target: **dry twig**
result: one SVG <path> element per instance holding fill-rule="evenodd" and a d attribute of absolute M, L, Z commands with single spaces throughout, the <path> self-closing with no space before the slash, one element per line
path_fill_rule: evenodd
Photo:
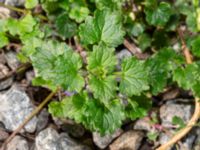
<path fill-rule="evenodd" d="M 137 47 L 134 43 L 130 43 L 126 38 L 123 43 L 126 48 L 134 55 L 139 59 L 144 59 L 148 58 L 149 55 L 145 53 L 142 53 Z"/>

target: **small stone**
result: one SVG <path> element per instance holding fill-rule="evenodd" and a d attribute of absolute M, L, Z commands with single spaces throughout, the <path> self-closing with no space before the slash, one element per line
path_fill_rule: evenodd
<path fill-rule="evenodd" d="M 0 52 L 0 64 L 2 64 L 2 65 L 6 63 L 5 54 L 2 52 Z M 1 10 L 1 6 L 0 8 Z"/>
<path fill-rule="evenodd" d="M 37 130 L 36 128 L 37 132 L 38 132 L 42 130 L 47 126 L 48 122 L 49 118 L 48 120 L 49 115 L 48 111 L 45 109 L 43 109 L 38 116 L 37 126 Z"/>
<path fill-rule="evenodd" d="M 77 143 L 77 142 L 68 136 L 69 135 L 65 133 L 61 133 L 63 134 L 60 134 L 60 138 L 58 140 L 58 145 L 62 146 L 61 147 L 61 150 L 91 150 L 88 146 Z"/>
<path fill-rule="evenodd" d="M 162 126 L 168 128 L 173 126 L 173 125 L 172 121 L 175 116 L 179 117 L 186 123 L 188 122 L 192 115 L 192 111 L 193 109 L 192 105 L 186 104 L 182 104 L 188 100 L 178 99 L 177 100 L 169 101 L 160 108 L 160 115 Z M 184 150 L 188 150 L 192 149 L 192 144 L 194 141 L 196 136 L 195 133 L 194 134 L 190 134 L 185 137 L 182 141 L 182 148 L 180 148 Z M 161 133 L 159 136 L 159 143 L 162 144 L 163 144 L 170 140 L 171 137 L 164 133 Z M 173 133 L 171 134 L 175 133 L 175 130 L 169 129 L 169 132 Z M 180 103 L 181 102 L 183 103 Z"/>
<path fill-rule="evenodd" d="M 15 136 L 7 146 L 7 150 L 29 150 L 28 142 L 26 141 L 27 140 L 22 137 L 20 136 Z"/>
<path fill-rule="evenodd" d="M 140 147 L 142 140 L 144 136 L 143 132 L 139 131 L 138 131 L 130 130 L 132 131 L 128 131 L 123 134 L 113 142 L 110 146 L 110 150 L 138 150 L 139 146 Z"/>
<path fill-rule="evenodd" d="M 18 59 L 17 58 L 17 54 L 15 52 L 9 51 L 11 52 L 7 52 L 5 55 L 6 60 L 9 66 L 12 70 L 16 70 L 18 67 L 20 63 Z"/>
<path fill-rule="evenodd" d="M 5 19 L 10 17 L 10 10 L 6 8 L 2 7 L 0 7 L 0 19 Z"/>
<path fill-rule="evenodd" d="M 151 125 L 150 120 L 146 118 L 140 118 L 142 119 L 138 119 L 135 123 L 133 128 L 136 130 L 140 130 L 149 131 L 151 132 L 153 129 Z"/>
<path fill-rule="evenodd" d="M 31 71 L 27 71 L 25 75 L 26 75 L 26 79 L 29 85 L 30 84 L 31 84 L 34 77 L 35 77 L 34 72 L 32 69 Z"/>
<path fill-rule="evenodd" d="M 180 150 L 191 150 L 192 148 L 192 146 L 194 142 L 196 135 L 194 134 L 189 133 L 191 134 L 187 135 L 183 140 L 182 138 L 181 145 L 178 146 L 180 146 Z M 163 133 L 161 133 L 159 137 L 159 142 L 160 144 L 164 144 L 170 140 L 172 138 L 167 135 Z M 175 133 L 174 131 L 170 131 L 171 133 Z M 169 148 L 167 149 L 169 150 L 173 149 L 171 148 L 173 147 Z"/>
<path fill-rule="evenodd" d="M 12 86 L 13 82 L 13 77 L 10 77 L 2 81 L 0 81 L 0 91 L 7 89 Z"/>
<path fill-rule="evenodd" d="M 181 46 L 179 42 L 178 42 L 173 45 L 173 49 L 177 52 L 181 49 Z"/>
<path fill-rule="evenodd" d="M 117 57 L 119 60 L 123 60 L 122 59 L 127 57 L 131 57 L 132 55 L 130 51 L 126 49 L 121 50 L 118 54 L 117 52 Z"/>
<path fill-rule="evenodd" d="M 159 138 L 159 143 L 162 144 L 163 144 L 169 141 L 170 139 L 171 138 L 167 135 L 163 133 L 160 133 Z M 169 150 L 171 150 L 171 148 L 166 149 Z"/>
<path fill-rule="evenodd" d="M 186 150 L 190 150 L 194 147 L 192 147 L 195 139 L 196 137 L 195 133 L 191 134 L 191 132 L 182 140 L 183 142 L 182 141 L 183 145 L 182 147 L 184 147 L 179 149 L 183 150 L 185 149 Z"/>
<path fill-rule="evenodd" d="M 5 4 L 7 5 L 16 6 L 23 6 L 25 2 L 25 0 L 5 0 Z"/>
<path fill-rule="evenodd" d="M 37 136 L 35 140 L 35 150 L 90 150 L 90 148 L 84 145 L 78 143 L 74 140 L 71 138 L 65 133 L 58 134 L 58 132 L 54 129 L 49 127 L 49 128 L 46 129 L 40 132 Z"/>
<path fill-rule="evenodd" d="M 123 59 L 123 58 L 130 57 L 133 55 L 126 49 L 125 49 L 121 50 L 121 51 L 117 53 L 117 57 L 118 61 L 117 69 L 120 70 L 121 66 L 120 68 L 121 64 L 121 63 Z"/>
<path fill-rule="evenodd" d="M 52 118 L 56 126 L 61 127 L 63 125 L 63 121 L 59 118 L 57 117 L 53 117 L 52 115 Z"/>
<path fill-rule="evenodd" d="M 2 64 L 0 64 L 0 78 L 4 78 L 9 72 L 9 68 Z"/>
<path fill-rule="evenodd" d="M 59 135 L 56 130 L 55 130 L 52 128 L 48 128 L 40 132 L 37 136 L 35 140 L 36 144 L 35 142 L 35 150 L 60 150 L 60 146 L 56 143 L 58 143 Z"/>
<path fill-rule="evenodd" d="M 173 103 L 169 101 L 170 102 L 168 102 L 160 108 L 160 115 L 161 121 L 163 126 L 168 127 L 173 125 L 172 122 L 173 117 L 175 117 L 176 116 L 181 118 L 185 123 L 188 122 L 192 114 L 193 107 L 191 105 L 183 104 Z"/>
<path fill-rule="evenodd" d="M 192 149 L 196 150 L 200 150 L 200 129 L 199 127 L 196 131 L 197 136 L 194 143 L 194 148 Z"/>
<path fill-rule="evenodd" d="M 8 78 L 0 81 L 0 91 L 4 90 L 10 87 L 11 87 L 11 86 L 13 82 L 13 78 L 11 77 Z M 9 74 L 9 70 L 8 67 L 4 66 L 6 65 L 0 64 L 0 79 L 4 78 L 6 76 Z"/>
<path fill-rule="evenodd" d="M 105 148 L 116 138 L 123 132 L 123 130 L 120 129 L 116 130 L 113 134 L 109 135 L 110 134 L 103 136 L 102 136 L 98 133 L 94 132 L 93 135 L 93 140 L 96 146 L 97 146 L 101 149 L 104 149 Z"/>
<path fill-rule="evenodd" d="M 11 131 L 14 131 L 25 119 L 33 110 L 34 109 L 34 105 L 31 102 L 29 98 L 26 94 L 26 93 L 13 88 L 14 89 L 11 89 L 5 93 L 1 95 L 0 96 L 0 106 L 1 104 L 0 111 L 0 120 L 5 126 L 5 128 Z M 25 131 L 29 132 L 31 133 L 35 131 L 37 122 L 37 118 L 35 117 L 25 125 Z"/>

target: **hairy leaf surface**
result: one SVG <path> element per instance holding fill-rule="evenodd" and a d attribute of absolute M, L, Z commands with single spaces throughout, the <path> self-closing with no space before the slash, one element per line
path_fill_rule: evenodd
<path fill-rule="evenodd" d="M 80 91 L 84 85 L 84 80 L 82 76 L 80 75 L 79 71 L 82 66 L 82 62 L 80 56 L 74 52 L 68 47 L 63 43 L 58 43 L 60 44 L 50 41 L 48 43 L 44 43 L 42 47 L 37 49 L 37 50 L 33 55 L 31 58 L 34 67 L 38 74 L 39 77 L 40 75 L 43 79 L 52 81 L 55 86 L 60 86 L 70 91 Z"/>
<path fill-rule="evenodd" d="M 94 17 L 89 16 L 89 17 L 86 18 L 85 23 L 81 24 L 79 28 L 79 33 L 80 37 L 84 44 L 88 45 L 89 44 L 95 44 L 101 42 L 102 42 L 112 47 L 116 47 L 117 46 L 123 42 L 123 37 L 125 33 L 124 32 L 122 28 L 122 23 L 121 18 L 119 13 L 115 11 L 112 12 L 108 10 L 105 9 L 101 11 L 98 10 L 95 12 Z"/>
<path fill-rule="evenodd" d="M 75 35 L 77 27 L 76 23 L 69 19 L 68 14 L 64 13 L 60 15 L 59 15 L 57 19 L 56 20 L 56 28 L 58 32 L 61 36 L 65 38 L 69 38 Z"/>
<path fill-rule="evenodd" d="M 53 115 L 58 116 L 63 116 L 68 117 L 75 120 L 76 122 L 81 123 L 87 128 L 93 131 L 96 131 L 102 134 L 112 133 L 114 131 L 121 126 L 122 122 L 122 119 L 123 121 L 125 116 L 123 110 L 123 109 L 119 101 L 120 100 L 113 100 L 108 103 L 106 107 L 97 101 L 98 100 L 88 98 L 85 94 L 78 95 L 80 94 L 78 94 L 71 97 L 69 97 L 65 99 L 60 103 L 56 102 L 52 102 L 49 106 L 50 111 Z M 60 105 L 63 106 L 59 108 L 62 110 L 58 110 L 58 109 Z"/>
<path fill-rule="evenodd" d="M 147 22 L 151 25 L 160 26 L 164 26 L 168 21 L 171 15 L 171 8 L 170 4 L 165 2 L 161 2 L 156 9 L 155 9 L 151 7 L 145 9 L 146 18 Z"/>
<path fill-rule="evenodd" d="M 120 86 L 119 88 L 121 93 L 125 94 L 129 96 L 135 95 L 139 95 L 144 91 L 149 89 L 148 80 L 148 71 L 143 61 L 140 61 L 135 58 L 127 58 L 122 62 L 121 69 L 122 74 L 121 77 Z"/>

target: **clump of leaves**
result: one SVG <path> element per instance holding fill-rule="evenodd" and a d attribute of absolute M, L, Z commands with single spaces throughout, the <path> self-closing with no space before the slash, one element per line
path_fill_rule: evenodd
<path fill-rule="evenodd" d="M 130 0 L 72 0 L 68 1 L 62 0 L 27 0 L 25 4 L 25 13 L 18 19 L 14 18 L 0 19 L 0 47 L 2 48 L 11 42 L 17 42 L 23 46 L 17 57 L 23 62 L 31 62 L 35 71 L 36 76 L 32 83 L 35 85 L 44 86 L 52 90 L 59 88 L 63 91 L 70 93 L 70 95 L 63 96 L 61 101 L 54 101 L 49 104 L 49 111 L 53 116 L 73 119 L 78 123 L 80 123 L 90 130 L 105 134 L 111 133 L 121 126 L 124 120 L 129 119 L 133 120 L 142 117 L 146 115 L 151 106 L 151 101 L 148 95 L 157 95 L 163 92 L 166 87 L 177 85 L 186 90 L 192 90 L 194 94 L 199 95 L 200 82 L 199 73 L 200 64 L 198 60 L 200 55 L 199 51 L 200 43 L 199 36 L 196 36 L 195 32 L 199 31 L 199 10 L 198 5 L 194 2 L 192 6 L 189 1 L 177 0 L 175 4 L 170 1 L 161 2 L 154 0 L 135 1 L 134 5 Z M 175 49 L 174 41 L 179 41 L 176 36 L 176 29 L 183 24 L 184 24 L 188 33 L 194 33 L 190 35 L 192 40 L 188 39 L 187 44 L 191 49 L 196 61 L 192 64 L 186 65 L 180 47 Z M 135 56 L 124 58 L 119 67 L 119 62 L 117 58 L 116 52 L 123 44 L 125 38 L 133 41 L 136 45 L 144 53 L 152 54 L 147 59 L 143 60 L 139 59 Z M 44 16 L 34 13 L 33 9 L 39 5 L 42 7 Z M 82 52 L 88 54 L 83 56 Z"/>

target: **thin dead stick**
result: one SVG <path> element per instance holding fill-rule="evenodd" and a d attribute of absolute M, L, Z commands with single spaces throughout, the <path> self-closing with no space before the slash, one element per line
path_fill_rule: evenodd
<path fill-rule="evenodd" d="M 192 117 L 185 128 L 184 128 L 175 134 L 174 137 L 172 137 L 169 141 L 158 148 L 155 150 L 167 150 L 168 148 L 176 143 L 184 137 L 195 125 L 199 118 L 200 106 L 199 102 L 199 98 L 195 98 L 195 109 L 194 113 Z"/>
<path fill-rule="evenodd" d="M 3 4 L 5 3 L 0 2 L 0 6 L 14 11 L 23 13 L 24 14 L 28 13 L 27 12 L 26 10 L 12 6 L 8 5 Z"/>
<path fill-rule="evenodd" d="M 163 128 L 163 131 L 170 137 L 174 135 L 169 131 L 167 129 Z M 181 141 L 177 141 L 177 142 L 180 148 L 181 147 L 185 149 L 183 150 L 186 150 L 186 148 Z"/>
<path fill-rule="evenodd" d="M 183 52 L 186 60 L 187 64 L 191 64 L 193 61 L 192 55 L 190 54 L 190 50 L 188 48 L 184 39 L 183 33 L 181 29 L 178 29 L 178 33 L 181 41 L 182 47 Z"/>
<path fill-rule="evenodd" d="M 58 89 L 55 91 L 50 93 L 39 106 L 38 105 L 34 111 L 33 109 L 33 111 L 24 121 L 13 133 L 9 136 L 3 144 L 1 148 L 1 150 L 4 150 L 5 149 L 7 144 L 14 138 L 16 134 L 20 132 L 20 131 L 33 117 L 39 113 L 42 109 L 51 99 L 58 91 Z"/>
<path fill-rule="evenodd" d="M 145 59 L 150 55 L 141 52 L 136 46 L 134 43 L 130 43 L 126 38 L 123 43 L 126 48 L 134 55 L 139 59 Z"/>
<path fill-rule="evenodd" d="M 2 78 L 0 78 L 0 81 L 2 81 L 11 77 L 12 76 L 16 76 L 14 75 L 20 74 L 24 72 L 31 67 L 31 64 L 29 63 L 25 63 L 27 64 L 23 64 L 20 66 L 15 70 L 11 71 L 6 75 Z"/>
<path fill-rule="evenodd" d="M 195 100 L 195 110 L 192 117 L 189 121 L 185 128 L 182 129 L 177 133 L 166 143 L 157 148 L 156 150 L 166 150 L 173 145 L 179 141 L 186 135 L 187 135 L 190 130 L 195 126 L 200 116 L 200 103 L 199 101 L 200 99 L 196 97 Z M 181 30 L 178 30 L 179 36 L 181 40 L 182 44 L 182 48 L 184 53 L 187 64 L 191 64 L 192 62 L 192 57 L 190 53 L 188 48 L 187 47 L 183 37 L 183 34 Z"/>
<path fill-rule="evenodd" d="M 136 44 L 130 43 L 126 38 L 123 43 L 126 48 L 133 54 L 136 55 L 140 53 L 141 53 L 137 48 L 135 45 Z"/>

